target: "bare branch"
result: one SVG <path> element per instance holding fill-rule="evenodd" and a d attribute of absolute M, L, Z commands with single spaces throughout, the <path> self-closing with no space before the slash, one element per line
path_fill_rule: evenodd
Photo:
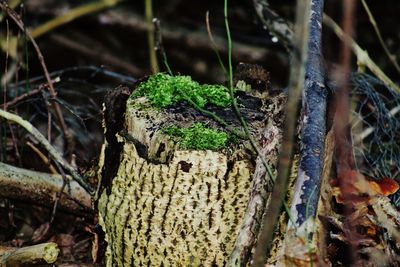
<path fill-rule="evenodd" d="M 85 183 L 82 178 L 79 174 L 62 156 L 47 140 L 31 123 L 25 120 L 19 116 L 0 109 L 0 116 L 10 121 L 12 121 L 18 124 L 27 130 L 36 140 L 40 142 L 53 158 L 56 161 L 73 176 L 74 180 L 76 180 L 87 192 L 92 193 L 93 191 L 90 186 Z"/>
<path fill-rule="evenodd" d="M 0 196 L 5 198 L 25 201 L 52 208 L 56 196 L 61 190 L 64 183 L 61 175 L 57 175 L 33 171 L 16 167 L 0 162 Z M 66 189 L 61 195 L 58 205 L 62 210 L 77 214 L 90 216 L 91 206 L 91 196 L 77 183 L 69 178 L 69 183 L 66 187 Z"/>

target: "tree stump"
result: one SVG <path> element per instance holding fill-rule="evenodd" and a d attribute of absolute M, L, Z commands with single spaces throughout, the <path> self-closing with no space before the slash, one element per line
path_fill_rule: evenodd
<path fill-rule="evenodd" d="M 131 92 L 126 88 L 120 88 L 110 93 L 107 98 L 105 112 L 106 143 L 103 147 L 100 163 L 101 169 L 101 192 L 98 202 L 100 223 L 103 228 L 108 245 L 106 250 L 107 266 L 225 266 L 232 251 L 247 207 L 252 188 L 252 177 L 256 168 L 256 156 L 248 140 L 237 138 L 224 127 L 185 102 L 162 109 L 154 109 L 146 97 L 128 98 Z M 282 115 L 281 108 L 271 107 L 278 104 L 283 107 L 285 97 L 282 93 L 272 98 L 265 92 L 254 91 L 248 92 L 238 92 L 237 97 L 243 115 L 253 136 L 261 147 L 266 140 L 263 132 L 266 125 L 272 123 L 280 126 Z M 200 122 L 209 127 L 229 134 L 230 142 L 218 151 L 183 149 L 181 143 L 163 131 L 166 127 L 174 126 L 188 128 L 195 122 Z M 206 109 L 216 114 L 238 132 L 242 129 L 238 120 L 231 108 L 220 108 L 210 105 Z M 273 166 L 276 160 L 275 156 L 268 160 Z M 271 109 L 276 110 L 274 114 L 266 115 Z M 280 135 L 271 138 L 279 139 Z"/>

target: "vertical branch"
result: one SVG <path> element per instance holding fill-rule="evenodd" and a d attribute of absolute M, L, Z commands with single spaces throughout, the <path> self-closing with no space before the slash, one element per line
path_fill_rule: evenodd
<path fill-rule="evenodd" d="M 344 201 L 345 208 L 344 211 L 345 215 L 344 224 L 346 237 L 349 242 L 353 264 L 357 266 L 357 242 L 356 231 L 351 221 L 352 206 L 350 202 L 351 195 L 348 188 L 349 171 L 356 170 L 356 165 L 353 150 L 353 146 L 351 136 L 351 131 L 349 125 L 349 114 L 350 110 L 349 99 L 349 85 L 348 83 L 350 71 L 351 57 L 351 42 L 347 37 L 342 43 L 340 58 L 340 66 L 339 71 L 335 73 L 335 77 L 339 84 L 339 89 L 335 96 L 335 101 L 334 130 L 336 147 L 335 148 L 336 168 L 339 185 Z M 343 12 L 342 27 L 345 34 L 351 37 L 353 34 L 353 15 L 355 8 L 355 0 L 349 0 L 343 3 Z M 355 179 L 359 179 L 357 175 Z"/>
<path fill-rule="evenodd" d="M 229 92 L 233 109 L 235 113 L 243 128 L 246 135 L 249 140 L 252 147 L 258 155 L 261 155 L 260 149 L 258 147 L 251 134 L 246 121 L 241 114 L 240 110 L 235 97 L 233 81 L 233 74 L 232 51 L 232 42 L 229 24 L 228 15 L 228 0 L 224 0 L 224 15 L 225 27 L 227 36 L 228 50 L 228 84 Z M 267 164 L 263 156 L 261 159 L 264 165 L 267 170 L 267 174 L 266 179 L 268 179 L 268 184 L 271 185 L 274 180 L 274 176 L 271 168 L 268 163 Z"/>
<path fill-rule="evenodd" d="M 296 21 L 293 40 L 293 50 L 290 74 L 288 102 L 286 108 L 286 116 L 284 124 L 282 147 L 281 147 L 278 164 L 278 175 L 272 192 L 270 205 L 264 216 L 263 226 L 262 231 L 259 237 L 254 258 L 253 266 L 264 266 L 266 255 L 272 242 L 273 234 L 281 209 L 284 198 L 286 194 L 287 183 L 290 172 L 291 163 L 293 152 L 293 147 L 298 109 L 298 105 L 304 83 L 305 66 L 307 58 L 307 49 L 309 30 L 309 18 L 311 2 L 307 0 L 301 0 L 297 2 L 296 15 Z"/>
<path fill-rule="evenodd" d="M 157 58 L 155 47 L 154 32 L 153 17 L 153 13 L 152 0 L 145 0 L 145 13 L 146 23 L 148 28 L 147 33 L 148 44 L 149 54 L 150 65 L 151 67 L 152 73 L 156 73 L 159 72 L 159 68 Z"/>
<path fill-rule="evenodd" d="M 321 41 L 323 9 L 324 0 L 311 0 L 310 31 L 310 35 L 308 45 L 308 56 L 305 73 L 306 77 L 302 99 L 301 125 L 302 129 L 301 138 L 300 162 L 298 172 L 293 199 L 291 206 L 291 213 L 295 222 L 298 226 L 304 223 L 310 218 L 314 218 L 316 214 L 320 192 L 321 178 L 323 163 L 326 128 L 326 110 L 327 92 L 324 83 L 324 75 L 322 65 Z M 295 226 L 289 222 L 289 227 Z"/>
<path fill-rule="evenodd" d="M 355 168 L 355 162 L 353 157 L 351 140 L 350 140 L 348 127 L 349 121 L 349 95 L 348 82 L 350 70 L 351 46 L 349 39 L 343 39 L 340 55 L 340 60 L 341 66 L 335 74 L 335 78 L 339 84 L 339 90 L 335 93 L 336 103 L 334 120 L 336 149 L 337 164 L 338 168 L 337 170 L 339 175 L 344 171 Z M 352 20 L 354 7 L 354 0 L 349 0 L 344 3 L 343 25 L 342 26 L 343 30 L 348 36 L 352 36 L 353 32 L 353 24 Z"/>
<path fill-rule="evenodd" d="M 155 54 L 158 52 L 162 59 L 165 67 L 168 72 L 172 77 L 173 73 L 170 67 L 168 62 L 166 53 L 164 47 L 162 39 L 161 24 L 159 19 L 158 18 L 154 18 L 153 21 L 154 30 L 155 44 L 154 50 Z M 156 55 L 155 56 L 157 59 Z"/>

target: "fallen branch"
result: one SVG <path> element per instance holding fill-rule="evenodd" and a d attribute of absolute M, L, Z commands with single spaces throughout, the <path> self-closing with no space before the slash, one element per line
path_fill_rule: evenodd
<path fill-rule="evenodd" d="M 0 267 L 13 266 L 30 266 L 42 264 L 52 264 L 56 261 L 60 251 L 57 244 L 52 242 L 48 242 L 50 243 L 46 243 L 20 248 L 0 247 Z"/>
<path fill-rule="evenodd" d="M 28 202 L 32 202 L 36 204 L 52 208 L 57 194 L 61 191 L 64 183 L 61 175 L 51 174 L 33 171 L 16 167 L 0 162 L 0 196 L 3 198 L 18 200 Z M 69 178 L 69 182 L 62 193 L 58 205 L 60 209 L 73 213 L 83 215 L 81 214 L 92 215 L 87 212 L 91 210 L 91 196 L 77 183 Z"/>
<path fill-rule="evenodd" d="M 81 38 L 68 34 L 64 35 L 60 34 L 52 34 L 49 38 L 59 45 L 77 52 L 83 55 L 94 59 L 100 62 L 107 62 L 109 65 L 117 67 L 125 71 L 134 76 L 138 77 L 143 75 L 143 71 L 133 64 L 125 59 L 118 57 L 113 54 L 109 52 L 103 47 L 101 43 L 86 36 L 86 45 Z M 97 47 L 97 49 L 92 49 L 92 47 Z"/>
<path fill-rule="evenodd" d="M 31 123 L 25 120 L 19 116 L 0 109 L 0 116 L 10 121 L 12 121 L 18 124 L 27 130 L 35 139 L 41 143 L 43 147 L 47 150 L 54 160 L 58 162 L 61 166 L 71 174 L 75 181 L 77 181 L 88 193 L 93 193 L 93 189 L 83 181 L 82 177 L 79 174 L 74 167 L 69 164 L 62 156 L 47 140 Z"/>

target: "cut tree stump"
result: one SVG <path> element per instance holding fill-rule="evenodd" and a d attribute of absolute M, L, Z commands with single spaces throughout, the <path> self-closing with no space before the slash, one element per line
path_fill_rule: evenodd
<path fill-rule="evenodd" d="M 163 133 L 162 129 L 169 126 L 188 127 L 195 122 L 201 122 L 209 127 L 229 133 L 224 127 L 185 103 L 159 110 L 152 107 L 146 97 L 127 99 L 131 92 L 128 88 L 118 88 L 110 92 L 105 103 L 105 117 L 106 139 L 100 162 L 101 172 L 101 183 L 98 203 L 100 224 L 103 228 L 108 245 L 106 250 L 107 266 L 225 266 L 234 247 L 236 238 L 239 233 L 253 187 L 252 180 L 259 161 L 248 140 L 236 138 L 220 151 L 183 150 L 177 140 Z M 279 148 L 280 132 L 274 136 L 264 137 L 266 124 L 280 129 L 283 116 L 282 108 L 287 98 L 282 92 L 269 97 L 264 87 L 264 92 L 254 91 L 238 93 L 238 102 L 254 139 L 258 142 L 260 149 L 270 145 L 273 152 L 267 160 L 275 170 L 277 152 Z M 240 123 L 231 108 L 222 109 L 210 106 L 206 109 L 215 113 L 235 129 L 241 131 Z"/>

